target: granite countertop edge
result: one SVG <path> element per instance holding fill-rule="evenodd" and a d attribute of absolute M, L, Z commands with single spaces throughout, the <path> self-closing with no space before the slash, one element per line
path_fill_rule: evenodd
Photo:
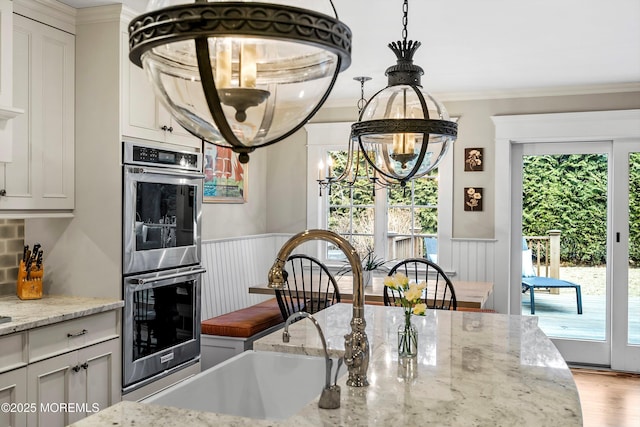
<path fill-rule="evenodd" d="M 97 298 L 57 295 L 45 295 L 41 299 L 27 300 L 22 300 L 15 296 L 0 296 L 0 315 L 12 317 L 10 322 L 0 323 L 0 336 L 6 335 L 90 315 L 118 309 L 124 306 L 124 301 L 116 299 Z"/>

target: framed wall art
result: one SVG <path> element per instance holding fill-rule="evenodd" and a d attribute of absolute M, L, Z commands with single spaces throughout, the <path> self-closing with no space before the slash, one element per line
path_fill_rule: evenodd
<path fill-rule="evenodd" d="M 467 172 L 475 172 L 484 170 L 484 163 L 483 165 L 484 158 L 483 154 L 485 149 L 481 148 L 465 148 L 464 153 L 465 157 L 465 161 L 464 170 Z"/>
<path fill-rule="evenodd" d="M 203 163 L 203 171 L 205 175 L 203 189 L 203 203 L 245 203 L 247 200 L 248 176 L 247 172 L 248 168 L 248 164 L 241 164 L 238 159 L 238 155 L 229 148 L 217 146 L 208 142 L 203 142 L 203 149 L 204 158 Z"/>
<path fill-rule="evenodd" d="M 477 187 L 464 187 L 465 194 L 465 198 L 464 211 L 475 211 L 479 212 L 483 210 L 483 188 Z"/>

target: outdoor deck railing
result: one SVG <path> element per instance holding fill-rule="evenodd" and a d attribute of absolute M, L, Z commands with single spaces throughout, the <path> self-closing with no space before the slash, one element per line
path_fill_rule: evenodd
<path fill-rule="evenodd" d="M 526 240 L 528 248 L 531 249 L 535 262 L 534 267 L 536 270 L 536 275 L 555 278 L 559 278 L 560 258 L 560 238 L 561 232 L 558 230 L 548 230 L 548 236 L 523 236 Z M 541 274 L 544 270 L 544 274 Z"/>

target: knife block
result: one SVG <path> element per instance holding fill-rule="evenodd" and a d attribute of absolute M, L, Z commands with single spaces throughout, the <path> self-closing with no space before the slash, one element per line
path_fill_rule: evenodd
<path fill-rule="evenodd" d="M 21 260 L 18 272 L 17 285 L 17 296 L 22 300 L 42 299 L 43 266 L 38 269 L 33 265 L 30 270 L 29 278 L 27 281 L 27 272 L 25 262 Z"/>

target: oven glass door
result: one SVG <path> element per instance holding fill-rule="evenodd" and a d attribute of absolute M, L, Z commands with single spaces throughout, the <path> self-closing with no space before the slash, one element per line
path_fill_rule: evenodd
<path fill-rule="evenodd" d="M 194 318 L 195 306 L 194 285 L 193 280 L 170 285 L 150 288 L 137 289 L 132 292 L 133 312 L 132 330 L 134 330 L 133 353 L 132 357 L 134 361 L 149 355 L 194 339 Z"/>
<path fill-rule="evenodd" d="M 125 166 L 124 219 L 124 274 L 155 270 L 200 263 L 199 243 L 200 235 L 199 231 L 202 187 L 202 174 L 176 172 L 155 168 Z"/>
<path fill-rule="evenodd" d="M 164 271 L 157 274 L 147 274 L 143 276 L 135 276 L 125 279 L 125 318 L 123 327 L 124 373 L 124 382 L 125 386 L 147 378 L 198 357 L 200 353 L 200 291 L 200 276 L 204 269 L 195 267 Z"/>

